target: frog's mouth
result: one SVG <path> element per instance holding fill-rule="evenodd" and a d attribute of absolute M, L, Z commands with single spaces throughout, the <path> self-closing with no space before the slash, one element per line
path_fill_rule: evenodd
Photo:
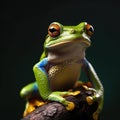
<path fill-rule="evenodd" d="M 74 43 L 79 44 L 80 43 L 79 40 L 77 39 L 74 41 L 64 41 L 57 43 L 53 45 L 48 46 L 49 51 L 51 48 L 51 50 L 54 49 L 59 49 L 63 48 L 64 50 L 65 47 L 69 47 L 73 45 Z M 82 45 L 83 43 L 83 46 L 87 46 L 85 42 L 81 42 Z"/>
<path fill-rule="evenodd" d="M 61 49 L 63 48 L 64 50 L 64 48 L 69 46 L 69 47 L 75 44 L 79 44 L 77 45 L 81 44 L 84 48 L 85 46 L 85 48 L 90 46 L 91 44 L 90 37 L 88 36 L 84 33 L 81 35 L 84 37 L 80 38 L 74 38 L 71 40 L 67 39 L 69 40 L 65 39 L 67 40 L 62 40 L 58 42 L 57 41 L 50 44 L 47 44 L 45 47 L 50 50 Z"/>

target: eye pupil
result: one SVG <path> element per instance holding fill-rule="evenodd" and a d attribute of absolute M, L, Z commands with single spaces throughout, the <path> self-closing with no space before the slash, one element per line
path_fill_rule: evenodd
<path fill-rule="evenodd" d="M 93 28 L 91 27 L 90 26 L 89 31 L 94 32 Z"/>
<path fill-rule="evenodd" d="M 54 28 L 50 28 L 49 31 L 52 33 L 56 31 L 58 31 Z"/>

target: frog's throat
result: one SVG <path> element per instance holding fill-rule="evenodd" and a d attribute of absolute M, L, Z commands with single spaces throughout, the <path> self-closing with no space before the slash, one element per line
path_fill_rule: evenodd
<path fill-rule="evenodd" d="M 68 44 L 64 44 L 62 47 L 58 48 L 54 48 L 54 50 L 52 49 L 48 50 L 48 57 L 47 55 L 48 59 L 49 62 L 58 63 L 70 60 L 76 61 L 80 61 L 85 57 L 85 53 L 86 47 L 85 47 L 81 44 L 74 43 L 70 43 Z"/>

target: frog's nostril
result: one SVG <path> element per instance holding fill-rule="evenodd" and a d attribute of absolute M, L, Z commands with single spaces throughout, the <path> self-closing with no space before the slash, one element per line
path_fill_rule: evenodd
<path fill-rule="evenodd" d="M 76 32 L 75 31 L 73 28 L 70 32 L 71 34 Z"/>

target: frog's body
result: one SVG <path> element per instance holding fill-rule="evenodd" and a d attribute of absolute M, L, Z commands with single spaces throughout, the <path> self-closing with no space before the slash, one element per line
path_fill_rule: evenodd
<path fill-rule="evenodd" d="M 34 96 L 33 93 L 37 91 L 42 98 L 42 99 L 47 100 L 57 101 L 65 105 L 68 110 L 73 110 L 74 108 L 74 103 L 68 101 L 62 96 L 67 95 L 76 95 L 80 93 L 79 91 L 72 92 L 68 91 L 68 90 L 73 88 L 80 77 L 81 69 L 84 68 L 87 73 L 89 80 L 91 80 L 95 88 L 96 92 L 97 93 L 93 96 L 88 98 L 88 105 L 90 100 L 93 101 L 99 98 L 101 99 L 100 104 L 97 111 L 95 112 L 94 119 L 98 120 L 97 119 L 97 117 L 99 113 L 102 108 L 103 100 L 103 89 L 102 85 L 93 68 L 90 63 L 86 60 L 85 55 L 85 51 L 91 44 L 90 38 L 93 33 L 93 29 L 91 25 L 90 25 L 85 22 L 83 22 L 76 26 L 64 26 L 57 22 L 53 22 L 49 27 L 48 30 L 48 34 L 45 41 L 44 46 L 44 51 L 38 63 L 34 65 L 33 70 L 35 75 L 36 81 L 36 82 L 30 84 L 24 87 L 21 91 L 21 96 L 26 98 L 28 101 L 27 106 L 30 98 Z"/>
<path fill-rule="evenodd" d="M 63 90 L 61 91 L 67 90 L 73 88 L 74 85 L 77 80 L 79 80 L 81 68 L 82 66 L 82 61 L 81 61 L 84 57 L 84 50 L 85 52 L 84 48 L 81 47 L 81 43 L 79 46 L 78 43 L 68 43 L 65 45 L 61 46 L 60 50 L 55 50 L 55 52 L 52 52 L 52 50 L 49 54 L 48 52 L 48 60 L 52 62 L 54 62 L 52 63 L 56 65 L 54 65 L 49 69 L 48 73 L 48 77 L 50 81 L 50 86 L 53 91 L 60 90 L 60 91 Z M 64 51 L 63 52 L 64 46 L 66 50 Z M 64 59 L 60 59 L 61 56 Z M 73 51 L 73 48 L 77 48 L 75 49 Z M 80 54 L 81 56 L 78 55 Z M 51 57 L 52 55 L 52 59 Z M 54 59 L 53 57 L 54 55 Z M 68 74 L 70 75 L 67 75 Z"/>

